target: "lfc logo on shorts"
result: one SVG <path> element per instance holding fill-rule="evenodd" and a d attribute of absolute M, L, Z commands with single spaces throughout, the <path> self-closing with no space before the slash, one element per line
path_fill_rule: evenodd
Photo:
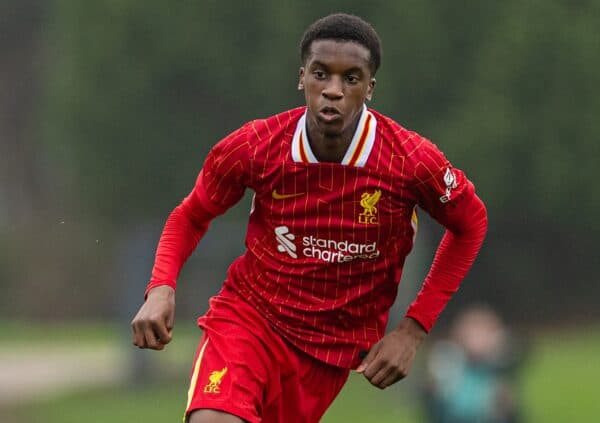
<path fill-rule="evenodd" d="M 376 205 L 379 200 L 381 196 L 381 190 L 377 190 L 371 194 L 366 192 L 361 195 L 360 206 L 365 210 L 358 215 L 358 222 L 364 224 L 378 224 L 377 215 L 377 209 Z"/>
<path fill-rule="evenodd" d="M 227 372 L 227 367 L 224 367 L 223 369 L 211 372 L 209 379 L 210 382 L 204 387 L 204 393 L 211 393 L 216 394 L 220 393 L 220 385 L 223 378 Z"/>

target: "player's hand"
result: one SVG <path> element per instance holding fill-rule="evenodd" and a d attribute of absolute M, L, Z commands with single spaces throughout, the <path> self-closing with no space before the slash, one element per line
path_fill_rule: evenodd
<path fill-rule="evenodd" d="M 174 322 L 175 308 L 175 293 L 174 289 L 168 286 L 158 286 L 149 291 L 146 300 L 131 323 L 133 334 L 133 344 L 141 348 L 148 348 L 156 350 L 161 350 L 172 340 L 172 330 Z"/>
<path fill-rule="evenodd" d="M 418 347 L 425 337 L 426 332 L 417 322 L 410 318 L 405 317 L 399 325 L 391 332 L 386 335 L 377 343 L 373 346 L 356 371 L 363 374 L 370 383 L 378 388 L 383 389 L 391 385 L 407 376 Z"/>

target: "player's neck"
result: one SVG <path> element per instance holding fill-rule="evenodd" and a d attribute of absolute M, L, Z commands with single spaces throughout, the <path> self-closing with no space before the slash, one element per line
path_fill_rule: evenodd
<path fill-rule="evenodd" d="M 335 135 L 329 135 L 324 133 L 314 126 L 307 119 L 307 133 L 311 149 L 316 159 L 320 162 L 326 162 L 341 163 L 351 143 L 360 119 L 356 119 L 356 121 L 343 132 Z"/>

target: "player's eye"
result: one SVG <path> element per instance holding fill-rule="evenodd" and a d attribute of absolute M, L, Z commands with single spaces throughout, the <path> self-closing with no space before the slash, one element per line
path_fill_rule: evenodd
<path fill-rule="evenodd" d="M 355 84 L 359 82 L 359 77 L 355 75 L 348 75 L 347 74 L 346 79 L 350 84 Z"/>
<path fill-rule="evenodd" d="M 325 79 L 326 75 L 324 71 L 320 70 L 316 70 L 312 72 L 314 73 L 313 74 L 316 79 L 321 80 Z"/>

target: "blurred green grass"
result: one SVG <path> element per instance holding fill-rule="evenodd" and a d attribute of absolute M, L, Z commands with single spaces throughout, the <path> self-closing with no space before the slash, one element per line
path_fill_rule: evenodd
<path fill-rule="evenodd" d="M 109 389 L 97 389 L 74 393 L 52 400 L 23 405 L 11 410 L 10 417 L 14 423 L 43 421 L 49 423 L 78 423 L 84 421 L 88 423 L 113 422 L 171 422 L 180 421 L 186 400 L 187 380 L 177 382 L 173 381 L 161 386 L 155 385 L 135 388 L 120 386 Z M 385 398 L 373 399 L 383 393 L 369 387 L 367 383 L 357 376 L 353 376 L 322 421 L 326 423 L 361 421 L 365 423 L 378 422 L 418 422 L 418 410 L 414 407 L 406 406 L 405 401 L 400 399 L 396 402 L 387 394 Z"/>
<path fill-rule="evenodd" d="M 563 330 L 538 334 L 532 338 L 529 353 L 522 370 L 519 387 L 520 399 L 523 405 L 525 422 L 563 423 L 568 422 L 589 422 L 596 421 L 600 408 L 600 402 L 597 398 L 597 382 L 600 378 L 600 331 L 594 328 L 587 330 Z M 118 386 L 74 392 L 48 399 L 38 400 L 12 407 L 3 421 L 18 423 L 42 421 L 52 423 L 143 421 L 149 423 L 153 422 L 178 421 L 185 403 L 187 386 L 187 365 L 193 350 L 182 352 L 196 342 L 198 334 L 192 330 L 182 329 L 179 337 L 181 344 L 174 345 L 173 354 L 177 355 L 183 370 L 175 375 L 171 375 L 166 383 L 131 386 Z M 384 391 L 372 388 L 360 376 L 352 375 L 349 382 L 323 419 L 324 423 L 347 422 L 422 422 L 414 387 L 418 382 L 419 372 L 412 372 L 410 380 Z M 97 337 L 108 339 L 118 339 L 111 327 L 91 325 L 96 329 L 86 331 L 85 342 L 102 342 Z M 63 335 L 49 336 L 48 341 L 68 342 L 76 332 L 66 324 Z M 14 327 L 23 343 L 28 339 L 22 328 Z M 0 343 L 5 345 L 6 336 L 0 337 Z M 166 361 L 175 362 L 173 357 Z M 37 328 L 32 333 L 37 334 Z"/>
<path fill-rule="evenodd" d="M 600 401 L 598 395 L 598 389 L 600 377 L 600 330 L 596 327 L 579 328 L 575 329 L 563 329 L 556 331 L 548 331 L 534 340 L 531 353 L 523 369 L 521 390 L 526 422 L 596 422 L 600 413 Z"/>

